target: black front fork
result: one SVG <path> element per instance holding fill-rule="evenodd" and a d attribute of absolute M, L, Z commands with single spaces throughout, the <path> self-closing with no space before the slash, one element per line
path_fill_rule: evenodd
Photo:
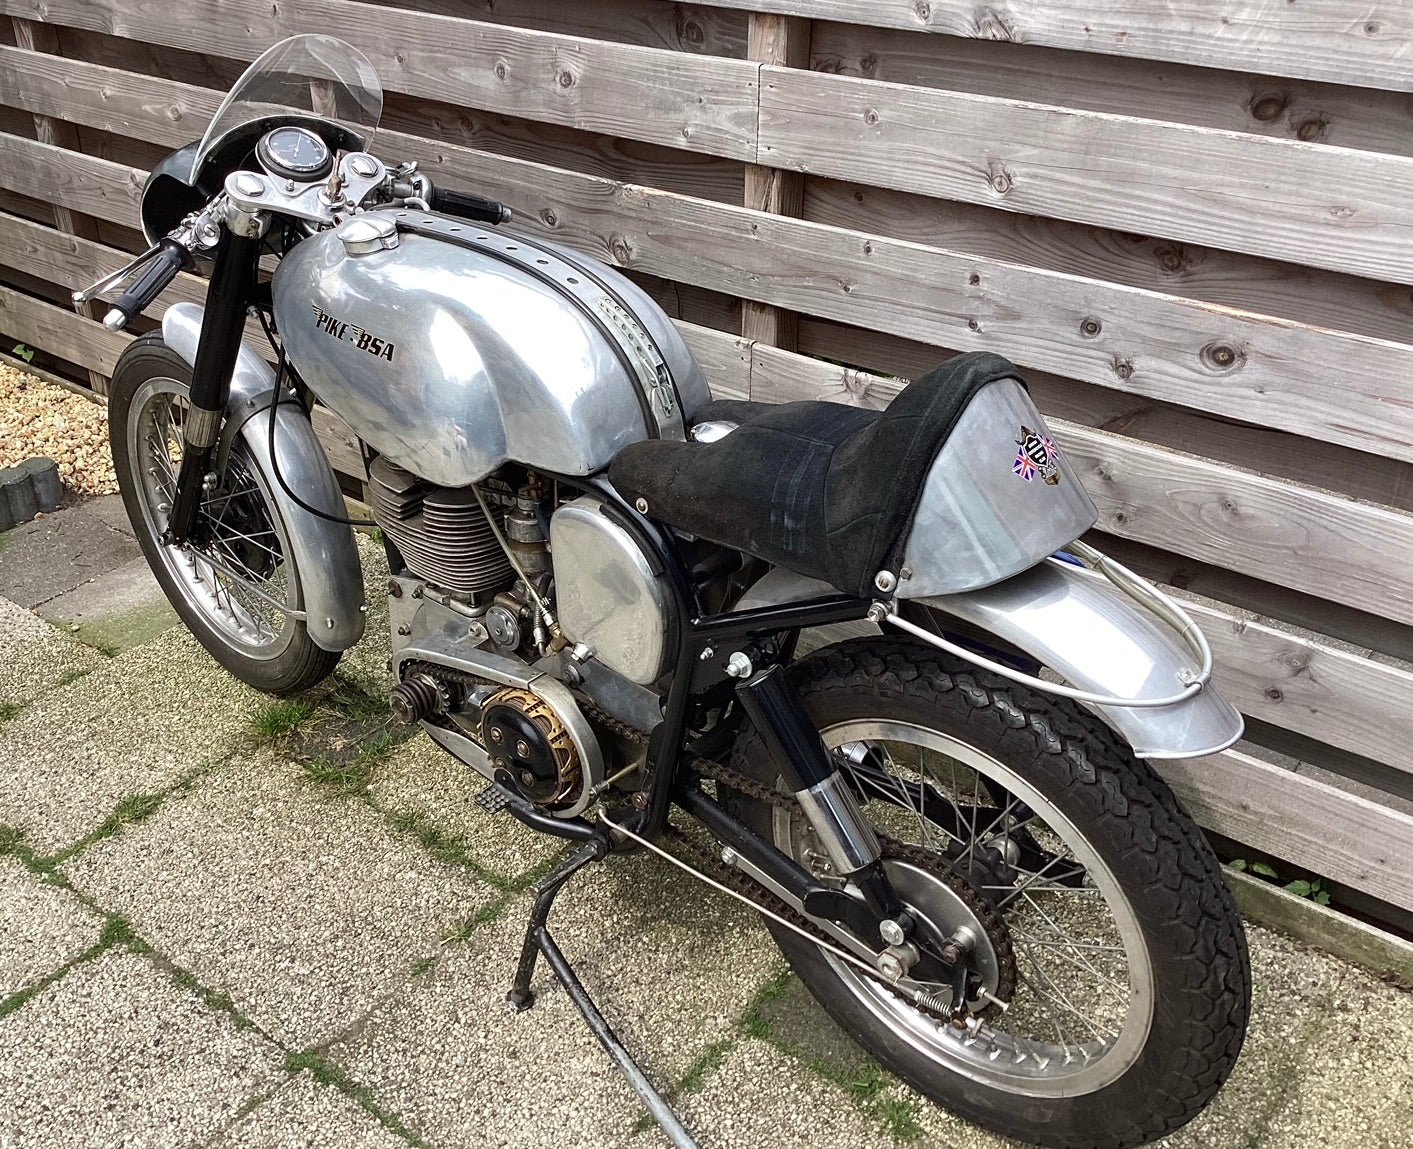
<path fill-rule="evenodd" d="M 219 434 L 232 376 L 244 331 L 246 305 L 251 297 L 261 248 L 261 239 L 241 236 L 224 229 L 217 247 L 192 376 L 189 410 L 183 426 L 182 459 L 164 541 L 170 544 L 186 541 L 194 529 L 211 458 Z"/>
<path fill-rule="evenodd" d="M 799 802 L 835 873 L 855 883 L 870 910 L 881 918 L 894 920 L 906 932 L 910 925 L 904 909 L 883 870 L 878 839 L 860 809 L 852 788 L 841 774 L 780 665 L 772 666 L 754 675 L 737 687 L 737 695 L 764 743 L 779 774 Z"/>

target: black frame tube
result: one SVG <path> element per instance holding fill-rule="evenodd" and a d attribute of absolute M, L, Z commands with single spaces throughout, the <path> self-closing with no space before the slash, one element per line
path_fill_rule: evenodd
<path fill-rule="evenodd" d="M 202 483 L 218 438 L 220 421 L 229 394 L 230 382 L 244 333 L 245 311 L 255 279 L 262 239 L 235 235 L 224 227 L 215 252 L 215 262 L 207 295 L 200 337 L 193 367 L 190 395 L 192 413 L 196 421 L 209 423 L 213 429 L 208 443 L 185 442 L 165 542 L 183 542 L 192 533 L 202 492 Z"/>

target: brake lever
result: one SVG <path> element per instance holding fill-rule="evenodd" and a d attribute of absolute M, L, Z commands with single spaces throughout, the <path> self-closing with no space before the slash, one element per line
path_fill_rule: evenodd
<path fill-rule="evenodd" d="M 84 304 L 109 291 L 139 270 L 156 256 L 162 249 L 161 242 L 155 244 L 127 264 L 84 289 L 72 293 L 72 301 L 76 304 Z"/>

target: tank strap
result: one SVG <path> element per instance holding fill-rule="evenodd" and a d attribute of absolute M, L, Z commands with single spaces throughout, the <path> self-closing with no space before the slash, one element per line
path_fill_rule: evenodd
<path fill-rule="evenodd" d="M 393 213 L 399 230 L 440 240 L 510 264 L 551 288 L 579 312 L 601 333 L 633 383 L 648 438 L 686 441 L 685 417 L 676 383 L 660 349 L 625 301 L 595 274 L 590 261 L 574 259 L 522 235 L 479 230 L 463 220 L 412 210 L 397 210 Z"/>

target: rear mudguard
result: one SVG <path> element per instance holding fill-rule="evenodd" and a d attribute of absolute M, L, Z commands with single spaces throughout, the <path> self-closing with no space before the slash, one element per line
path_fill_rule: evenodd
<path fill-rule="evenodd" d="M 1094 693 L 1131 698 L 1165 696 L 1179 690 L 1193 666 L 1193 656 L 1150 614 L 1100 576 L 1063 562 L 1044 562 L 1006 580 L 978 590 L 911 600 L 911 604 L 931 611 L 944 631 L 948 615 L 982 630 L 1021 651 L 1074 686 Z M 1215 753 L 1233 744 L 1244 732 L 1241 714 L 1210 684 L 1199 692 L 1172 705 L 1153 708 L 1093 706 L 1106 722 L 1129 742 L 1138 757 L 1153 759 L 1197 757 Z M 749 589 L 737 610 L 839 593 L 827 584 L 776 568 Z"/>
<path fill-rule="evenodd" d="M 250 456 L 266 477 L 287 529 L 295 563 L 299 572 L 310 639 L 327 651 L 342 651 L 354 645 L 364 633 L 364 591 L 360 561 L 352 530 L 347 524 L 329 521 L 303 509 L 287 495 L 275 478 L 269 440 L 269 407 L 276 385 L 273 369 L 248 345 L 241 346 L 234 370 L 225 414 L 227 427 L 240 437 Z M 296 404 L 285 403 L 276 407 L 275 452 L 284 481 L 304 502 L 325 513 L 341 517 L 347 514 L 344 500 L 324 451 L 305 412 Z M 204 309 L 193 303 L 177 303 L 168 308 L 161 323 L 164 342 L 190 364 L 195 361 Z M 230 446 L 223 432 L 223 453 Z"/>

